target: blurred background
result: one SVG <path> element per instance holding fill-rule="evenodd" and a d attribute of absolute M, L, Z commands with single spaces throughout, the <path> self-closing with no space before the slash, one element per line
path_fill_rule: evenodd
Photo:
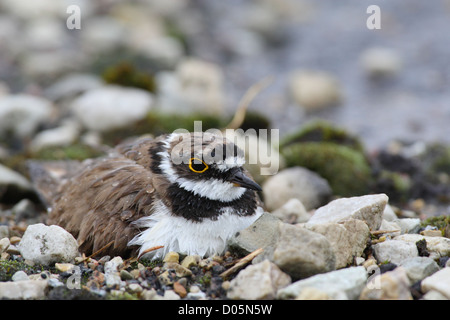
<path fill-rule="evenodd" d="M 450 90 L 450 38 L 450 0 L 436 0 L 432 3 L 419 0 L 400 1 L 270 0 L 150 0 L 146 1 L 102 0 L 34 0 L 0 0 L 0 160 L 10 168 L 22 172 L 21 156 L 53 159 L 92 157 L 103 142 L 112 145 L 129 136 L 147 133 L 158 134 L 191 124 L 193 119 L 204 120 L 205 127 L 225 127 L 235 112 L 240 100 L 251 86 L 270 76 L 273 81 L 250 102 L 246 128 L 279 128 L 281 138 L 294 134 L 313 120 L 323 120 L 360 139 L 366 153 L 377 154 L 386 149 L 406 157 L 423 154 L 427 143 L 450 143 Z M 399 179 L 389 184 L 412 187 L 414 179 L 407 175 L 416 168 L 408 163 L 407 168 L 389 168 L 400 173 Z M 372 13 L 366 13 L 369 5 L 379 5 L 381 29 L 369 29 L 366 24 Z M 449 163 L 445 163 L 438 178 L 430 184 L 448 184 Z M 450 159 L 450 150 L 439 152 Z M 419 192 L 413 198 L 425 196 Z"/>
<path fill-rule="evenodd" d="M 273 122 L 272 127 L 281 129 L 281 135 L 295 130 L 297 125 L 317 116 L 343 126 L 362 137 L 369 149 L 378 148 L 395 139 L 435 141 L 449 141 L 450 107 L 449 103 L 450 45 L 448 32 L 450 23 L 450 1 L 436 0 L 431 4 L 420 0 L 400 1 L 370 1 L 246 0 L 170 0 L 129 1 L 109 0 L 50 1 L 1 0 L 0 5 L 0 67 L 1 95 L 23 93 L 40 96 L 53 104 L 75 92 L 83 92 L 99 85 L 98 80 L 104 80 L 107 69 L 124 61 L 139 72 L 156 77 L 157 90 L 151 106 L 177 110 L 189 108 L 180 101 L 186 93 L 194 103 L 200 99 L 199 108 L 213 109 L 211 113 L 233 113 L 240 99 L 249 87 L 267 76 L 274 76 L 272 84 L 257 96 L 249 108 L 267 115 Z M 368 6 L 374 4 L 381 8 L 381 29 L 369 30 L 366 26 Z M 74 3 L 81 9 L 80 29 L 67 29 L 66 22 L 72 15 L 65 10 Z M 192 87 L 175 97 L 177 80 L 203 83 L 183 84 Z M 187 57 L 199 59 L 201 63 L 183 64 Z M 291 94 L 301 86 L 311 93 Z M 316 90 L 307 90 L 312 85 Z"/>

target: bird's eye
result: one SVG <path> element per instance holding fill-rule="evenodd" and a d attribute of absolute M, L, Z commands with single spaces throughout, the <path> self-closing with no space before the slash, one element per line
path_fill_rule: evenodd
<path fill-rule="evenodd" d="M 191 158 L 189 162 L 189 167 L 191 171 L 198 173 L 202 173 L 206 171 L 209 167 L 208 166 L 205 162 L 200 159 L 196 158 Z"/>

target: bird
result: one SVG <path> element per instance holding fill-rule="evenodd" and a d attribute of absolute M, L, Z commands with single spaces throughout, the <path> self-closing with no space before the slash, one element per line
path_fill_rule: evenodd
<path fill-rule="evenodd" d="M 104 156 L 81 161 L 45 161 L 33 160 L 28 163 L 30 177 L 48 212 L 48 224 L 55 224 L 70 232 L 77 240 L 80 252 L 91 255 L 100 250 L 104 255 L 119 256 L 125 258 L 146 256 L 150 259 L 161 259 L 169 252 L 174 251 L 182 254 L 206 257 L 223 253 L 227 248 L 227 241 L 237 232 L 248 227 L 261 216 L 264 211 L 258 192 L 263 191 L 244 167 L 246 154 L 233 142 L 217 133 L 199 132 L 174 132 L 153 138 L 145 137 L 119 144 Z"/>

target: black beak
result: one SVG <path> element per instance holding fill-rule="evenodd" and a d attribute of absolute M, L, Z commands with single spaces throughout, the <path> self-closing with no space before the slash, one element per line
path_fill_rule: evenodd
<path fill-rule="evenodd" d="M 262 191 L 262 188 L 255 182 L 241 171 L 237 171 L 229 181 L 234 183 L 241 187 L 258 191 Z"/>

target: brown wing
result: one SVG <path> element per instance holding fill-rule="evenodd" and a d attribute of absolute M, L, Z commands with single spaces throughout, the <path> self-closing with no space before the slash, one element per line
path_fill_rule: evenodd
<path fill-rule="evenodd" d="M 152 204 L 156 195 L 155 188 L 152 181 L 154 176 L 147 166 L 143 166 L 137 162 L 145 163 L 148 157 L 142 157 L 141 161 L 136 161 L 116 154 L 117 156 L 94 160 L 83 170 L 67 182 L 62 188 L 61 193 L 53 205 L 49 218 L 49 223 L 60 225 L 76 237 L 80 246 L 80 250 L 87 255 L 91 254 L 113 241 L 112 245 L 101 254 L 120 255 L 124 257 L 134 254 L 134 250 L 127 247 L 128 243 L 139 231 L 133 222 L 142 217 L 151 214 Z M 143 151 L 149 149 L 153 142 L 149 140 L 139 144 Z"/>

